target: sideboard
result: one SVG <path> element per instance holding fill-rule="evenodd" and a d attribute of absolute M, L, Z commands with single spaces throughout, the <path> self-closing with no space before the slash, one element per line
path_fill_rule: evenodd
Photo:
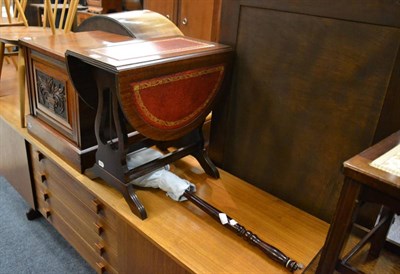
<path fill-rule="evenodd" d="M 144 221 L 133 215 L 121 194 L 108 186 L 101 180 L 94 181 L 79 172 L 52 151 L 41 142 L 19 126 L 18 95 L 16 90 L 9 95 L 0 97 L 0 134 L 2 142 L 11 134 L 19 137 L 8 143 L 9 149 L 0 162 L 0 174 L 5 175 L 9 182 L 19 190 L 15 182 L 23 185 L 23 189 L 30 190 L 34 208 L 41 213 L 81 255 L 90 265 L 100 273 L 234 273 L 288 273 L 283 267 L 268 258 L 260 251 L 247 243 L 189 202 L 178 203 L 166 197 L 162 191 L 154 189 L 138 190 L 137 195 L 146 206 L 149 217 Z M 227 213 L 267 242 L 277 247 L 291 257 L 307 266 L 322 247 L 328 228 L 328 224 L 245 182 L 222 170 L 220 179 L 213 179 L 206 175 L 194 159 L 189 156 L 172 164 L 174 173 L 194 183 L 197 187 L 197 195 L 217 208 Z M 30 164 L 23 163 L 15 172 L 4 173 L 6 159 L 17 158 L 17 153 Z M 32 176 L 26 178 L 18 178 L 22 171 Z M 1 81 L 12 81 L 11 77 L 4 76 Z"/>

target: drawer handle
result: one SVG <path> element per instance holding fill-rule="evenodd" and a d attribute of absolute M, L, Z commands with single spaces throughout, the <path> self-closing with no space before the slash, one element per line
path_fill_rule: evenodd
<path fill-rule="evenodd" d="M 188 23 L 188 19 L 186 18 L 185 17 L 182 21 L 183 26 L 184 25 L 187 25 Z"/>
<path fill-rule="evenodd" d="M 96 214 L 99 214 L 101 211 L 103 207 L 101 203 L 96 199 L 93 199 L 92 202 L 92 204 L 94 208 Z"/>
<path fill-rule="evenodd" d="M 41 182 L 44 183 L 47 181 L 46 175 L 41 175 L 40 179 L 41 177 Z"/>
<path fill-rule="evenodd" d="M 37 157 L 39 162 L 45 158 L 45 157 L 42 153 L 38 151 L 37 153 Z"/>
<path fill-rule="evenodd" d="M 44 201 L 47 201 L 49 199 L 49 195 L 48 192 L 43 192 L 43 197 Z"/>
<path fill-rule="evenodd" d="M 170 19 L 170 15 L 168 14 L 167 14 L 164 16 L 168 19 Z"/>
<path fill-rule="evenodd" d="M 96 263 L 98 270 L 99 273 L 105 273 L 106 269 L 105 270 L 105 266 L 104 264 L 100 262 L 96 262 Z"/>
<path fill-rule="evenodd" d="M 96 230 L 97 234 L 100 236 L 104 230 L 103 225 L 96 223 L 94 223 Z"/>
<path fill-rule="evenodd" d="M 48 218 L 51 216 L 51 213 L 49 209 L 45 209 L 44 212 L 45 210 L 45 217 Z"/>
<path fill-rule="evenodd" d="M 100 243 L 95 243 L 96 248 L 100 256 L 102 256 L 105 251 L 105 247 L 103 243 L 99 242 Z"/>

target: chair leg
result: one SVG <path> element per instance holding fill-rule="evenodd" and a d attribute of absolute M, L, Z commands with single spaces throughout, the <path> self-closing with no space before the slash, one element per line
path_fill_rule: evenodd
<path fill-rule="evenodd" d="M 15 67 L 16 71 L 18 69 L 18 65 L 14 58 L 13 59 L 14 54 L 13 54 L 9 56 L 4 56 L 6 57 L 5 60 L 9 63 L 8 59 L 12 61 L 11 62 Z M 14 45 L 6 44 L 5 47 L 4 55 L 7 50 L 7 54 L 13 53 L 13 49 Z"/>
<path fill-rule="evenodd" d="M 4 57 L 3 57 L 7 64 L 8 64 L 12 63 L 17 71 L 18 68 L 18 65 L 14 58 L 12 57 L 14 56 L 13 49 L 14 45 L 6 44 L 5 45 L 4 53 Z"/>
<path fill-rule="evenodd" d="M 8 58 L 12 61 L 11 62 L 14 66 L 17 71 L 18 69 L 18 65 L 14 58 L 11 56 Z"/>
<path fill-rule="evenodd" d="M 24 52 L 24 48 L 20 46 L 18 54 L 18 76 L 19 86 L 20 106 L 20 117 L 21 127 L 24 128 L 25 126 L 25 67 Z"/>

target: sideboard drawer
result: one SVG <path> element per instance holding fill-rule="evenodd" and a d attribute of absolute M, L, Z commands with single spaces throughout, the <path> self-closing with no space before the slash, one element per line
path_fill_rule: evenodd
<path fill-rule="evenodd" d="M 62 218 L 57 211 L 50 209 L 49 213 L 48 220 L 54 227 L 80 254 L 97 273 L 119 273 L 115 268 L 114 269 L 108 261 L 96 253 L 85 241 L 69 224 L 69 219 L 68 221 Z M 39 211 L 40 209 L 40 201 L 39 203 Z"/>
<path fill-rule="evenodd" d="M 106 208 L 96 196 L 92 194 L 82 185 L 66 173 L 37 149 L 31 146 L 30 148 L 32 171 L 36 193 L 36 199 L 40 213 L 63 235 L 66 240 L 70 242 L 93 268 L 97 269 L 98 272 L 117 273 L 119 268 L 118 247 L 118 236 L 116 232 L 117 223 L 118 219 L 114 213 Z"/>
<path fill-rule="evenodd" d="M 63 189 L 68 190 L 71 194 L 82 202 L 85 206 L 85 210 L 89 210 L 97 217 L 101 217 L 104 221 L 108 223 L 109 227 L 116 229 L 117 219 L 115 213 L 108 209 L 96 196 L 92 194 L 73 178 L 68 175 L 57 166 L 51 161 L 42 153 L 33 147 L 31 150 L 32 160 L 32 167 L 34 172 L 35 180 L 41 181 L 46 180 L 54 181 L 61 185 Z"/>

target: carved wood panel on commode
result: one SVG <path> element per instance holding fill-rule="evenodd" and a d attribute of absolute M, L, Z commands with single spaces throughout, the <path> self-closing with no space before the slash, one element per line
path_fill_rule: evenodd
<path fill-rule="evenodd" d="M 400 42 L 400 6 L 394 2 L 370 1 L 368 6 L 364 1 L 336 1 L 328 3 L 301 1 L 223 1 L 220 42 L 236 46 L 236 59 L 229 99 L 221 103 L 213 115 L 210 150 L 212 159 L 224 169 L 312 214 L 329 221 L 335 207 L 342 184 L 341 168 L 343 161 L 400 128 L 399 61 L 398 53 Z"/>

